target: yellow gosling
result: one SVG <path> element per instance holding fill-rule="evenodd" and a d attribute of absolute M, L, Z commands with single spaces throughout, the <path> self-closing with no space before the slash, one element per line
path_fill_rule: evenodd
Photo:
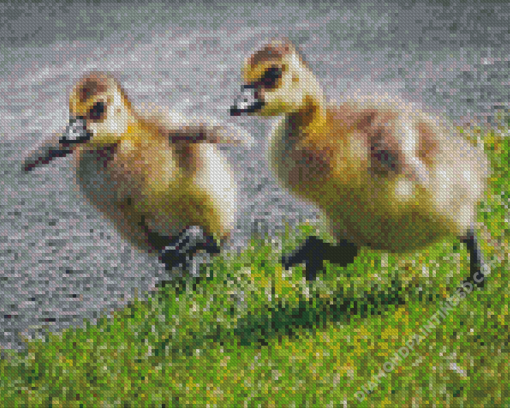
<path fill-rule="evenodd" d="M 470 280 L 483 285 L 482 256 L 475 236 L 476 207 L 485 191 L 489 165 L 484 153 L 467 142 L 445 121 L 422 112 L 398 100 L 390 100 L 389 96 L 351 99 L 338 106 L 326 103 L 322 88 L 302 56 L 287 39 L 274 41 L 254 53 L 247 59 L 242 71 L 244 85 L 231 110 L 232 115 L 250 114 L 264 116 L 283 116 L 271 133 L 268 153 L 270 165 L 283 186 L 304 199 L 316 204 L 323 210 L 338 244 L 333 246 L 311 236 L 300 249 L 281 260 L 286 267 L 306 262 L 308 280 L 313 280 L 326 259 L 344 266 L 353 262 L 360 246 L 398 253 L 414 251 L 450 236 L 460 238 L 467 246 L 470 256 Z"/>
<path fill-rule="evenodd" d="M 78 185 L 95 207 L 113 221 L 123 236 L 145 251 L 156 251 L 168 269 L 185 264 L 196 251 L 202 249 L 212 253 L 219 253 L 218 239 L 222 243 L 227 239 L 234 225 L 237 203 L 237 188 L 231 169 L 217 148 L 216 143 L 235 143 L 247 141 L 222 127 L 206 125 L 202 123 L 183 123 L 175 120 L 176 116 L 154 106 L 145 106 L 139 112 L 135 111 L 120 84 L 108 73 L 92 72 L 81 79 L 75 86 L 69 98 L 70 121 L 64 133 L 52 135 L 24 158 L 23 169 L 29 171 L 38 166 L 49 163 L 53 158 L 73 153 Z"/>

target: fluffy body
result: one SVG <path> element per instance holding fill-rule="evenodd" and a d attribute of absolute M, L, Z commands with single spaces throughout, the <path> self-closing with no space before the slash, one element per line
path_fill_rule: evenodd
<path fill-rule="evenodd" d="M 70 118 L 80 118 L 86 121 L 86 130 L 89 135 L 88 140 L 75 143 L 63 143 L 62 134 L 56 134 L 47 139 L 25 159 L 23 168 L 27 171 L 56 157 L 73 153 L 77 184 L 91 204 L 113 221 L 123 236 L 145 251 L 160 251 L 177 237 L 182 231 L 191 226 L 200 226 L 205 234 L 223 242 L 227 240 L 234 225 L 237 203 L 237 188 L 231 168 L 217 147 L 217 143 L 237 143 L 243 141 L 242 135 L 236 135 L 228 129 L 215 125 L 207 125 L 200 121 L 188 122 L 177 113 L 173 114 L 153 105 L 143 105 L 139 111 L 135 111 L 121 86 L 109 73 L 93 72 L 77 83 L 69 97 Z"/>
<path fill-rule="evenodd" d="M 333 234 L 339 239 L 344 238 L 358 245 L 395 252 L 412 251 L 449 236 L 462 236 L 476 220 L 476 204 L 482 197 L 485 186 L 487 163 L 479 152 L 450 127 L 405 105 L 380 101 L 358 100 L 343 103 L 339 106 L 330 105 L 323 109 L 313 105 L 287 115 L 276 125 L 270 136 L 269 163 L 283 185 L 301 197 L 318 205 L 326 214 Z"/>
<path fill-rule="evenodd" d="M 479 271 L 483 263 L 474 232 L 477 205 L 485 190 L 490 166 L 482 150 L 471 145 L 445 120 L 428 114 L 398 99 L 385 95 L 351 98 L 340 104 L 327 103 L 320 85 L 303 57 L 287 39 L 274 41 L 252 54 L 246 61 L 242 70 L 244 82 L 242 94 L 231 109 L 232 116 L 244 113 L 262 116 L 283 116 L 270 133 L 268 161 L 282 185 L 300 197 L 319 206 L 326 217 L 330 231 L 337 238 L 338 246 L 333 249 L 326 246 L 318 239 L 309 239 L 297 254 L 282 259 L 286 266 L 305 261 L 316 269 L 323 259 L 334 258 L 344 266 L 354 260 L 359 246 L 399 253 L 414 251 L 453 235 L 466 242 L 471 253 L 471 275 Z M 316 274 L 313 270 L 307 277 L 312 280 Z"/>

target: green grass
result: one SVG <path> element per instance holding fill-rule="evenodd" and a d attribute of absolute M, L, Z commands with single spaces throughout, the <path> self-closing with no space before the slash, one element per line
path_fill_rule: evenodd
<path fill-rule="evenodd" d="M 135 301 L 126 308 L 81 329 L 68 329 L 59 334 L 46 334 L 46 340 L 27 341 L 28 351 L 20 353 L 6 350 L 0 364 L 0 393 L 3 406 L 133 406 L 175 406 L 246 407 L 359 406 L 363 407 L 406 406 L 510 406 L 509 325 L 509 267 L 510 139 L 489 132 L 481 138 L 494 168 L 489 190 L 479 212 L 482 247 L 493 270 L 484 290 L 470 293 L 433 327 L 428 322 L 468 274 L 468 254 L 458 241 L 442 242 L 412 256 L 400 257 L 363 249 L 355 263 L 343 269 L 327 264 L 327 272 L 314 283 L 305 283 L 301 266 L 285 272 L 277 262 L 281 253 L 290 251 L 314 229 L 305 225 L 296 236 L 284 235 L 282 246 L 257 239 L 240 255 L 222 255 L 204 269 L 202 279 L 184 278 L 160 288 L 145 301 Z M 405 343 L 427 326 L 431 331 L 374 386 L 369 384 Z M 360 403 L 356 396 L 363 388 L 374 390 Z M 469 137 L 475 141 L 478 135 L 474 131 Z"/>

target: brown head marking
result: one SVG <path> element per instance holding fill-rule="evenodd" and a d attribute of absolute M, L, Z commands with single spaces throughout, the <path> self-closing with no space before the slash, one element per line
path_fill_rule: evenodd
<path fill-rule="evenodd" d="M 280 40 L 274 40 L 263 48 L 252 55 L 249 60 L 249 64 L 252 68 L 261 63 L 261 62 L 274 61 L 280 61 L 284 56 L 296 51 L 295 48 L 289 40 L 284 38 Z"/>
<path fill-rule="evenodd" d="M 79 83 L 78 87 L 78 91 L 79 101 L 82 103 L 86 102 L 90 97 L 98 94 L 105 93 L 107 89 L 108 85 L 108 75 L 104 73 L 100 72 L 93 72 L 88 75 Z"/>

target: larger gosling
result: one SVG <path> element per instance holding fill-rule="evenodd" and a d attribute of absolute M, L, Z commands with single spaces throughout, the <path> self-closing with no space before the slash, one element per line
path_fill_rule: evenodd
<path fill-rule="evenodd" d="M 285 267 L 306 262 L 306 278 L 313 281 L 326 260 L 345 266 L 353 262 L 361 246 L 398 253 L 415 251 L 449 236 L 457 236 L 466 244 L 470 255 L 470 282 L 483 286 L 484 280 L 482 255 L 475 232 L 476 208 L 485 191 L 488 174 L 488 162 L 484 153 L 470 145 L 448 124 L 398 101 L 374 97 L 348 100 L 339 106 L 327 104 L 321 86 L 301 55 L 287 39 L 274 41 L 255 52 L 246 61 L 242 70 L 244 85 L 231 110 L 232 115 L 284 116 L 271 132 L 269 147 L 269 162 L 282 185 L 301 197 L 319 206 L 325 214 L 338 245 L 330 245 L 315 237 L 309 237 L 301 248 L 281 260 Z"/>
<path fill-rule="evenodd" d="M 27 172 L 54 159 L 73 153 L 78 185 L 93 205 L 112 220 L 123 236 L 143 250 L 157 253 L 167 269 L 186 264 L 197 250 L 204 250 L 212 254 L 218 253 L 221 244 L 227 240 L 234 225 L 237 195 L 236 184 L 230 167 L 217 148 L 216 143 L 245 142 L 218 126 L 209 126 L 202 123 L 178 123 L 164 111 L 154 106 L 146 107 L 143 115 L 135 111 L 118 81 L 110 73 L 92 72 L 81 79 L 75 86 L 69 97 L 70 121 L 64 133 L 55 134 L 44 140 L 40 146 L 25 157 L 22 168 Z"/>

